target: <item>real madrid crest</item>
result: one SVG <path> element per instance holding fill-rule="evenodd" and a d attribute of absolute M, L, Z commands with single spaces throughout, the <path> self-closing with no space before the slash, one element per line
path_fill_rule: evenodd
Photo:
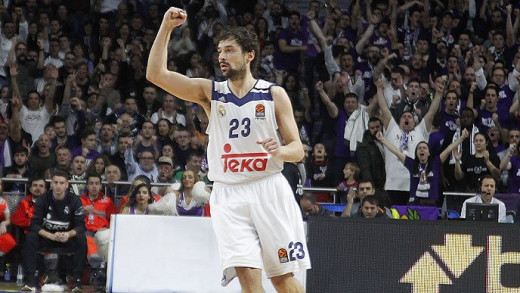
<path fill-rule="evenodd" d="M 220 117 L 224 117 L 226 115 L 226 111 L 224 106 L 223 105 L 219 105 L 218 108 L 218 116 Z"/>

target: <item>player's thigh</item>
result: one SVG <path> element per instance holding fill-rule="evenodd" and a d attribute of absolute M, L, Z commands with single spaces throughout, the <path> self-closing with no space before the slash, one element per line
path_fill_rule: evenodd
<path fill-rule="evenodd" d="M 268 277 L 280 275 L 310 267 L 310 263 L 304 230 L 301 212 L 294 198 L 291 188 L 281 174 L 280 177 L 274 177 L 272 182 L 264 186 L 263 194 L 258 198 L 259 202 L 256 209 L 252 210 L 252 216 L 260 241 L 262 249 L 262 257 L 265 270 Z"/>
<path fill-rule="evenodd" d="M 215 189 L 210 200 L 212 212 L 212 222 L 219 248 L 220 256 L 224 267 L 233 266 L 231 267 L 240 266 L 260 268 L 262 265 L 260 245 L 256 229 L 251 218 L 251 208 L 247 200 L 244 200 L 248 193 L 236 186 Z"/>

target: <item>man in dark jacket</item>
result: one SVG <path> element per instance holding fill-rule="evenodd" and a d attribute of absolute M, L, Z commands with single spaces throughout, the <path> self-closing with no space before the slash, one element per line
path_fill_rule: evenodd
<path fill-rule="evenodd" d="M 307 192 L 302 195 L 300 200 L 300 204 L 304 218 L 306 219 L 310 216 L 322 216 L 335 217 L 334 213 L 332 211 L 325 209 L 320 205 L 318 204 L 315 196 L 311 193 Z"/>
<path fill-rule="evenodd" d="M 375 187 L 378 191 L 384 188 L 385 180 L 386 176 L 385 171 L 384 161 L 382 153 L 382 147 L 375 137 L 378 131 L 380 131 L 382 127 L 382 123 L 379 119 L 374 117 L 369 120 L 368 125 L 369 129 L 365 131 L 362 142 L 358 147 L 356 154 L 358 163 L 360 168 L 360 181 L 370 181 L 374 182 Z"/>
<path fill-rule="evenodd" d="M 35 275 L 38 251 L 43 251 L 57 253 L 73 253 L 74 257 L 73 271 L 75 283 L 72 292 L 81 292 L 81 277 L 86 259 L 86 245 L 84 215 L 83 206 L 79 197 L 75 196 L 68 192 L 69 183 L 68 174 L 58 169 L 53 175 L 51 184 L 52 190 L 39 197 L 35 205 L 34 215 L 31 220 L 30 230 L 26 237 L 24 251 L 24 266 L 27 278 L 26 283 L 22 290 L 35 290 L 38 284 L 38 279 Z"/>

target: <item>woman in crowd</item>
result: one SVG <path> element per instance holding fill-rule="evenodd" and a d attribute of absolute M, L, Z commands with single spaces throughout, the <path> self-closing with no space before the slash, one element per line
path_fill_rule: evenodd
<path fill-rule="evenodd" d="M 128 193 L 129 195 L 124 196 L 119 204 L 118 209 L 118 211 L 120 214 L 129 201 L 132 194 L 134 194 L 135 190 L 138 189 L 137 187 L 143 184 L 147 186 L 150 190 L 151 188 L 151 181 L 147 176 L 143 175 L 140 175 L 135 177 L 130 186 L 130 189 Z M 153 200 L 153 201 L 157 201 L 161 199 L 162 198 L 158 195 L 152 195 L 151 190 L 150 192 L 151 196 Z"/>
<path fill-rule="evenodd" d="M 111 164 L 108 158 L 104 155 L 99 155 L 95 157 L 94 157 L 90 163 L 88 168 L 87 171 L 88 175 L 93 173 L 99 175 L 104 181 L 105 179 L 105 168 Z"/>
<path fill-rule="evenodd" d="M 142 214 L 149 214 L 148 205 L 153 203 L 153 199 L 150 187 L 149 185 L 143 183 L 136 186 L 133 190 L 129 198 L 129 200 L 122 209 L 121 214 L 135 214 L 133 215 Z"/>
<path fill-rule="evenodd" d="M 474 192 L 476 191 L 479 179 L 485 175 L 492 175 L 497 181 L 501 174 L 499 167 L 500 167 L 500 160 L 494 151 L 490 143 L 490 141 L 487 135 L 483 133 L 477 133 L 474 137 L 473 143 L 475 150 L 475 154 L 463 157 L 467 159 L 461 160 L 463 152 L 456 150 L 454 151 L 455 165 L 455 179 L 463 182 L 465 186 L 465 191 L 470 192 Z"/>
<path fill-rule="evenodd" d="M 170 137 L 170 134 L 172 130 L 172 124 L 168 119 L 164 118 L 160 118 L 157 123 L 157 141 L 161 148 L 166 145 L 173 145 L 173 142 Z"/>
<path fill-rule="evenodd" d="M 201 202 L 198 202 L 196 198 L 195 199 L 192 192 L 195 184 L 198 180 L 198 176 L 194 172 L 190 170 L 186 170 L 182 176 L 181 187 L 177 195 L 177 211 L 179 215 L 196 216 L 203 216 L 205 203 Z"/>

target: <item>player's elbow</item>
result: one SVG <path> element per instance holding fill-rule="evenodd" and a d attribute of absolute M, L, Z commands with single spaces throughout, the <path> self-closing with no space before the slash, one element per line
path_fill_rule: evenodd
<path fill-rule="evenodd" d="M 299 149 L 295 151 L 294 158 L 293 162 L 301 162 L 303 160 L 305 153 L 302 145 L 301 147 L 297 148 Z"/>
<path fill-rule="evenodd" d="M 157 75 L 151 67 L 152 66 L 147 66 L 146 73 L 146 79 L 151 82 L 155 82 L 156 80 L 154 79 L 158 76 Z"/>

